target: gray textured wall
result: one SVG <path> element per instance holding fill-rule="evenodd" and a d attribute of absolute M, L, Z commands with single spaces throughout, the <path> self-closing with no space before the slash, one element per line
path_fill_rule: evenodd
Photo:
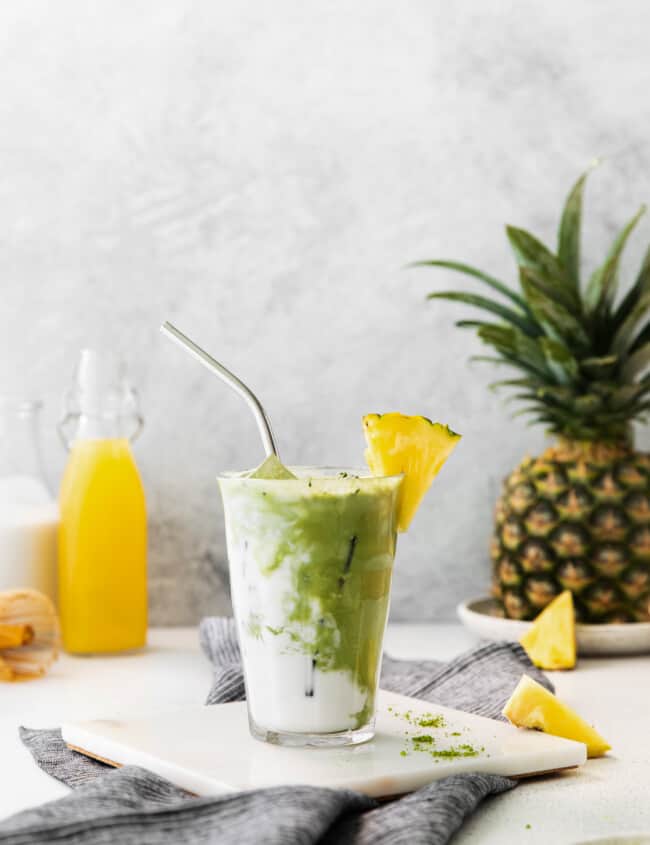
<path fill-rule="evenodd" d="M 451 616 L 457 600 L 484 591 L 488 576 L 486 545 L 498 481 L 525 451 L 540 449 L 544 436 L 508 419 L 508 410 L 484 388 L 493 373 L 464 361 L 477 344 L 451 326 L 463 309 L 423 302 L 425 293 L 458 280 L 401 268 L 406 261 L 427 256 L 461 257 L 514 279 L 502 227 L 509 220 L 551 237 L 561 199 L 578 172 L 596 153 L 612 156 L 589 188 L 588 258 L 599 259 L 616 224 L 650 195 L 650 62 L 647 49 L 650 7 L 645 0 L 450 3 L 439 0 L 334 2 L 167 0 L 122 4 L 103 0 L 22 1 L 0 5 L 0 281 L 2 287 L 0 388 L 44 396 L 47 456 L 54 479 L 64 460 L 52 429 L 77 351 L 84 344 L 105 344 L 124 350 L 141 391 L 148 425 L 137 448 L 151 513 L 151 598 L 154 622 L 182 623 L 228 607 L 220 502 L 213 477 L 220 469 L 252 466 L 262 458 L 256 432 L 241 402 L 157 333 L 159 322 L 169 317 L 244 376 L 267 403 L 286 460 L 297 463 L 358 463 L 363 448 L 359 417 L 366 411 L 399 409 L 447 420 L 466 437 L 399 546 L 393 617 L 424 620 Z"/>

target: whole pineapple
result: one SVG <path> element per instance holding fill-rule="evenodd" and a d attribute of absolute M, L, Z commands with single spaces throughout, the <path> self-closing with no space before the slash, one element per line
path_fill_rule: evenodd
<path fill-rule="evenodd" d="M 579 276 L 581 212 L 586 173 L 574 185 L 566 201 L 560 222 L 556 254 L 525 230 L 507 226 L 507 235 L 518 263 L 520 294 L 495 278 L 466 264 L 446 260 L 418 261 L 416 266 L 436 266 L 458 271 L 484 283 L 504 297 L 499 300 L 456 291 L 434 292 L 428 298 L 463 302 L 491 313 L 498 321 L 462 320 L 455 325 L 476 330 L 480 339 L 496 351 L 496 357 L 478 357 L 520 370 L 518 377 L 497 382 L 492 386 L 514 389 L 525 413 L 555 436 L 557 441 L 538 458 L 526 458 L 505 481 L 497 507 L 491 554 L 493 565 L 493 591 L 508 618 L 531 619 L 563 588 L 573 592 L 578 620 L 589 623 L 650 621 L 650 455 L 633 449 L 631 421 L 644 421 L 650 406 L 650 284 L 650 247 L 633 286 L 625 296 L 617 299 L 618 263 L 626 241 L 644 211 L 643 206 L 618 235 L 605 260 L 583 287 Z"/>

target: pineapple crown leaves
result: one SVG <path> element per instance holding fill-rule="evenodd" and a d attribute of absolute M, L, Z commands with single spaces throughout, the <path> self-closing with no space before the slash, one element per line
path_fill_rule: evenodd
<path fill-rule="evenodd" d="M 428 299 L 444 299 L 469 305 L 490 315 L 490 320 L 469 319 L 456 321 L 458 327 L 471 329 L 497 354 L 472 358 L 504 365 L 521 371 L 521 377 L 493 382 L 492 389 L 515 389 L 514 400 L 525 403 L 517 414 L 530 414 L 533 424 L 543 423 L 551 433 L 571 439 L 611 442 L 627 442 L 632 420 L 645 420 L 650 408 L 650 311 L 650 246 L 645 254 L 639 273 L 626 295 L 617 302 L 619 264 L 625 245 L 645 210 L 643 205 L 618 234 L 602 264 L 582 286 L 580 275 L 582 209 L 584 189 L 591 167 L 575 182 L 565 202 L 560 220 L 555 253 L 526 230 L 508 225 L 505 230 L 518 267 L 519 291 L 471 265 L 456 261 L 436 259 L 415 262 L 409 266 L 445 268 L 477 280 L 497 294 L 497 298 L 456 290 L 429 293 Z"/>

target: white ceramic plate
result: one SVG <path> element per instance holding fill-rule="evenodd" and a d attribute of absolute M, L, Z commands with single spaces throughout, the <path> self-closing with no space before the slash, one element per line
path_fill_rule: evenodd
<path fill-rule="evenodd" d="M 650 623 L 630 623 L 626 624 L 576 625 L 577 648 L 580 655 L 602 656 L 650 653 Z M 496 640 L 517 641 L 532 623 L 498 617 L 498 606 L 493 598 L 480 598 L 466 601 L 458 605 L 457 612 L 462 623 L 472 632 L 485 639 Z"/>

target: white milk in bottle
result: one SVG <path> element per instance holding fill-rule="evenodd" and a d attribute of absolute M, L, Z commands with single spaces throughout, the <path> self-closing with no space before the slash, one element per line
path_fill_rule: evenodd
<path fill-rule="evenodd" d="M 57 584 L 56 578 L 57 568 L 56 550 L 57 546 L 58 508 L 43 483 L 37 479 L 26 476 L 0 477 L 0 590 L 27 587 L 36 588 L 56 602 Z"/>
<path fill-rule="evenodd" d="M 39 402 L 18 401 L 0 397 L 0 590 L 30 587 L 43 592 L 56 602 L 57 594 L 57 551 L 58 507 L 46 485 L 41 460 L 38 425 Z"/>

